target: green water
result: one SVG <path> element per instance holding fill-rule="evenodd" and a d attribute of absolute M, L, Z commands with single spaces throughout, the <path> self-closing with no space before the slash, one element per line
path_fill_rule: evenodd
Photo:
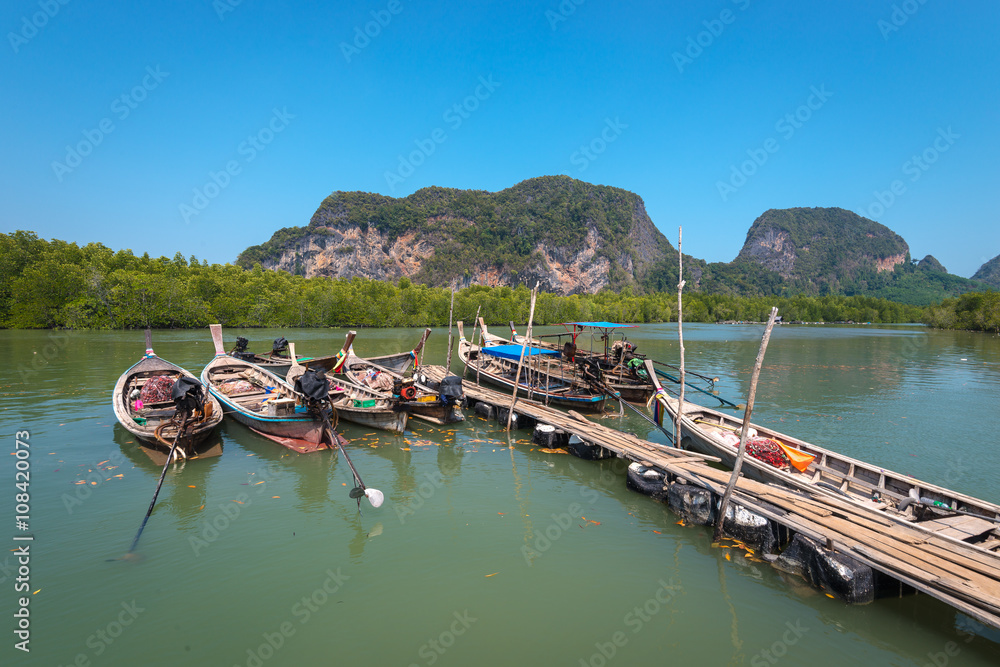
<path fill-rule="evenodd" d="M 386 504 L 358 516 L 346 464 L 329 453 L 294 455 L 227 419 L 222 428 L 223 457 L 190 463 L 169 472 L 134 562 L 107 562 L 125 553 L 146 510 L 159 472 L 114 419 L 109 398 L 115 379 L 143 353 L 142 332 L 0 332 L 4 450 L 13 452 L 16 431 L 30 431 L 30 592 L 30 655 L 14 649 L 15 571 L 15 541 L 15 457 L 6 457 L 0 473 L 0 515 L 8 545 L 0 555 L 0 612 L 4 620 L 2 665 L 327 665 L 501 665 L 778 664 L 997 665 L 1000 661 L 1000 638 L 930 598 L 910 597 L 851 608 L 740 554 L 711 548 L 708 528 L 681 526 L 666 507 L 625 489 L 621 463 L 595 463 L 533 450 L 528 430 L 507 434 L 471 414 L 464 424 L 439 429 L 414 421 L 406 435 L 394 436 L 344 424 L 341 431 L 353 441 L 352 458 L 367 484 L 385 491 Z M 993 501 L 1000 500 L 1000 482 L 993 457 L 998 440 L 994 417 L 1000 404 L 1000 340 L 994 337 L 907 327 L 782 327 L 776 330 L 767 353 L 754 420 L 855 456 Z M 685 328 L 688 368 L 719 377 L 721 395 L 742 403 L 763 327 L 694 325 Z M 207 331 L 154 331 L 154 347 L 159 355 L 198 373 L 213 349 Z M 300 354 L 329 354 L 339 347 L 343 331 L 255 330 L 244 332 L 262 350 L 279 334 L 296 342 Z M 417 330 L 360 330 L 355 349 L 371 355 L 410 349 L 420 335 Z M 678 350 L 674 326 L 643 326 L 630 337 L 643 353 L 673 362 Z M 629 414 L 604 421 L 662 442 L 648 424 Z M 428 342 L 427 363 L 444 363 L 447 333 L 437 329 Z"/>

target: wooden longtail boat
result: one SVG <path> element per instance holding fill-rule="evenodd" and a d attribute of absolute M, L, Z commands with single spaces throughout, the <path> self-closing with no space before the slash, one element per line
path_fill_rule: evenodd
<path fill-rule="evenodd" d="M 616 330 L 635 328 L 639 325 L 615 323 L 603 321 L 562 323 L 569 331 L 551 334 L 543 334 L 532 339 L 532 345 L 561 351 L 564 359 L 571 360 L 577 363 L 596 363 L 605 384 L 619 393 L 624 400 L 637 403 L 646 403 L 655 392 L 655 385 L 649 380 L 644 362 L 647 357 L 636 352 L 636 346 L 622 334 L 616 334 Z M 688 370 L 685 385 L 698 392 L 711 395 L 722 404 L 735 408 L 739 406 L 718 396 L 714 385 L 719 379 Z M 671 369 L 672 373 L 654 367 L 655 374 L 675 384 L 679 383 L 678 370 L 676 366 L 651 359 L 654 365 Z M 509 322 L 513 341 L 520 343 L 524 341 L 524 337 L 518 335 L 513 322 Z M 579 339 L 580 335 L 589 333 L 589 346 L 584 346 Z M 689 379 L 695 379 L 705 386 L 698 386 Z"/>
<path fill-rule="evenodd" d="M 849 501 L 878 512 L 890 520 L 905 523 L 1000 556 L 1000 505 L 981 500 L 852 458 L 760 425 L 750 424 L 757 454 L 772 463 L 751 456 L 749 442 L 742 469 L 749 478 L 768 483 L 775 483 L 794 488 L 814 490 Z M 682 412 L 680 441 L 682 447 L 721 458 L 723 464 L 732 467 L 736 458 L 742 419 L 685 401 Z M 659 393 L 655 397 L 665 409 L 672 421 L 676 421 L 678 400 Z"/>
<path fill-rule="evenodd" d="M 400 374 L 405 374 L 410 368 L 411 364 L 415 364 L 422 349 L 431 332 L 431 328 L 426 328 L 419 342 L 411 351 L 386 355 L 364 358 L 369 362 L 385 368 Z"/>
<path fill-rule="evenodd" d="M 337 410 L 342 419 L 373 428 L 400 433 L 405 431 L 408 419 L 408 414 L 394 405 L 394 402 L 390 396 L 373 391 L 365 387 L 348 382 L 340 378 L 331 378 L 331 383 L 339 384 L 339 388 L 330 390 L 331 403 Z"/>
<path fill-rule="evenodd" d="M 247 350 L 248 340 L 244 337 L 238 336 L 234 347 L 228 354 L 233 357 L 259 366 L 283 378 L 291 366 L 291 361 L 287 354 L 288 342 L 282 337 L 274 340 L 271 352 L 264 354 L 256 354 Z"/>
<path fill-rule="evenodd" d="M 167 393 L 164 401 L 164 390 L 168 392 L 178 378 L 185 377 L 197 383 L 197 378 L 186 370 L 157 356 L 152 349 L 151 332 L 146 329 L 146 355 L 119 377 L 112 394 L 112 404 L 116 417 L 123 427 L 136 437 L 154 460 L 162 464 L 170 450 L 180 425 L 176 406 Z M 222 449 L 221 442 L 209 440 L 209 436 L 223 418 L 223 410 L 218 402 L 202 387 L 204 403 L 194 422 L 185 429 L 185 434 L 176 451 L 184 458 L 203 458 L 221 455 Z M 153 398 L 162 400 L 142 401 L 141 396 L 150 397 L 154 388 L 153 382 L 162 386 Z"/>
<path fill-rule="evenodd" d="M 225 352 L 220 325 L 214 324 L 211 329 L 216 355 L 204 368 L 201 375 L 202 382 L 221 403 L 224 410 L 240 422 L 262 434 L 279 438 L 302 440 L 317 444 L 323 442 L 323 425 L 318 416 L 309 412 L 299 404 L 300 400 L 292 386 L 270 371 L 247 361 L 233 357 Z"/>
<path fill-rule="evenodd" d="M 615 329 L 636 328 L 637 325 L 596 322 L 572 322 L 562 325 L 573 329 L 566 332 L 554 334 L 544 334 L 532 340 L 531 344 L 560 351 L 565 359 L 578 364 L 585 363 L 596 364 L 603 382 L 612 389 L 618 392 L 623 399 L 630 402 L 645 402 L 653 395 L 655 388 L 647 377 L 639 359 L 638 364 L 630 365 L 629 361 L 635 358 L 632 353 L 636 347 L 624 338 L 612 341 Z M 577 343 L 579 335 L 588 331 L 592 332 L 590 349 L 584 349 Z M 524 343 L 524 337 L 518 336 L 514 324 L 509 322 L 513 342 Z M 604 350 L 594 350 L 595 333 L 601 333 L 600 339 Z M 572 338 L 564 343 L 546 341 L 545 338 L 554 338 L 558 341 L 567 336 Z"/>
<path fill-rule="evenodd" d="M 409 415 L 398 407 L 397 402 L 391 395 L 356 383 L 343 376 L 335 376 L 330 372 L 331 387 L 329 397 L 331 404 L 337 411 L 340 418 L 372 428 L 401 433 L 405 430 Z M 306 366 L 299 363 L 292 343 L 291 348 L 291 357 L 293 365 L 288 374 L 289 381 L 292 382 L 310 369 L 327 373 L 327 368 Z M 339 369 L 343 367 L 343 361 L 348 358 L 351 343 L 357 332 L 351 331 L 347 336 L 342 350 L 332 357 L 339 361 L 331 367 Z"/>
<path fill-rule="evenodd" d="M 416 360 L 432 330 L 428 328 L 424 331 L 422 338 L 412 351 L 368 358 L 365 360 L 400 374 L 405 374 Z M 348 341 L 337 354 L 312 358 L 299 358 L 298 362 L 302 367 L 336 373 L 340 373 L 350 347 L 350 341 Z M 357 332 L 349 332 L 347 335 L 352 341 Z"/>
<path fill-rule="evenodd" d="M 465 374 L 470 377 L 478 377 L 491 384 L 510 392 L 517 391 L 518 395 L 546 403 L 590 411 L 603 411 L 606 395 L 588 386 L 575 366 L 560 361 L 558 351 L 527 347 L 524 351 L 524 364 L 519 381 L 515 387 L 515 378 L 522 347 L 487 332 L 483 320 L 479 320 L 484 344 L 482 348 L 465 339 L 463 322 L 457 322 L 459 335 L 458 354 L 465 366 Z"/>
<path fill-rule="evenodd" d="M 364 358 L 357 356 L 353 348 L 353 342 L 356 332 L 350 331 L 344 349 L 344 363 L 339 366 L 339 376 L 349 382 L 390 396 L 396 401 L 399 408 L 414 417 L 439 425 L 463 421 L 464 417 L 461 408 L 462 393 L 460 380 L 456 383 L 446 382 L 434 388 L 414 377 L 406 378 L 404 374 L 375 361 L 405 356 L 409 358 L 410 353 L 380 357 Z M 418 348 L 422 346 L 431 330 L 427 328 Z"/>

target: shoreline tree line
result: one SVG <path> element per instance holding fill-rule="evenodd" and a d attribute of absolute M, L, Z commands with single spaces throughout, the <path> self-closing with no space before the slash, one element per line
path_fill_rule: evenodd
<path fill-rule="evenodd" d="M 404 277 L 394 283 L 355 277 L 350 279 L 306 278 L 283 272 L 208 262 L 176 253 L 173 258 L 137 256 L 129 250 L 114 251 L 99 243 L 83 245 L 39 238 L 33 232 L 19 231 L 0 235 L 0 327 L 16 329 L 53 328 L 92 329 L 195 328 L 218 322 L 227 327 L 414 327 L 447 325 L 451 290 L 416 284 Z M 764 321 L 772 306 L 777 306 L 785 321 L 827 322 L 922 323 L 941 328 L 968 329 L 1000 333 L 1000 292 L 970 293 L 925 308 L 864 296 L 738 296 L 688 291 L 684 296 L 685 322 Z M 621 290 L 565 296 L 540 293 L 534 319 L 539 324 L 594 320 L 640 323 L 676 321 L 676 292 L 636 293 L 629 286 Z M 492 325 L 527 321 L 530 291 L 524 284 L 514 287 L 471 286 L 455 292 L 455 319 L 472 320 L 477 311 Z"/>

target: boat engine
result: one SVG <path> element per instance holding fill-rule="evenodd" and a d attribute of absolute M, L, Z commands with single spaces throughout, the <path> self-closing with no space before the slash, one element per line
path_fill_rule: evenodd
<path fill-rule="evenodd" d="M 196 379 L 182 375 L 174 383 L 171 389 L 171 398 L 176 407 L 175 414 L 172 420 L 176 422 L 178 430 L 178 439 L 184 428 L 184 424 L 208 419 L 211 414 L 211 403 L 206 404 L 206 395 L 202 384 Z M 182 456 L 189 457 L 194 454 L 194 444 L 189 438 L 187 442 L 181 441 L 177 443 L 179 449 L 183 452 Z M 156 436 L 159 440 L 159 430 Z M 194 420 L 197 414 L 198 419 Z"/>
<path fill-rule="evenodd" d="M 303 397 L 303 403 L 311 412 L 315 412 L 329 420 L 333 418 L 335 412 L 329 402 L 330 381 L 322 370 L 308 368 L 302 375 L 295 380 L 294 390 Z"/>
<path fill-rule="evenodd" d="M 413 401 L 416 397 L 416 389 L 413 379 L 400 379 L 396 378 L 393 383 L 392 393 L 405 401 Z"/>
<path fill-rule="evenodd" d="M 612 358 L 615 364 L 621 363 L 627 361 L 635 356 L 636 345 L 625 339 L 619 341 L 615 341 L 612 346 Z"/>
<path fill-rule="evenodd" d="M 273 343 L 271 355 L 275 357 L 287 357 L 285 353 L 288 349 L 288 342 L 285 337 L 279 337 L 274 340 Z"/>
<path fill-rule="evenodd" d="M 183 413 L 194 414 L 196 411 L 201 410 L 205 402 L 205 395 L 203 385 L 197 380 L 183 375 L 175 381 L 171 390 L 171 398 L 175 405 L 178 413 Z"/>
<path fill-rule="evenodd" d="M 460 403 L 464 396 L 462 378 L 458 376 L 453 375 L 444 377 L 439 386 L 439 395 L 442 402 L 447 406 Z"/>
<path fill-rule="evenodd" d="M 319 403 L 327 400 L 329 392 L 330 386 L 329 380 L 323 371 L 311 368 L 309 368 L 295 381 L 294 390 L 305 398 L 308 403 Z"/>
<path fill-rule="evenodd" d="M 588 382 L 601 382 L 603 378 L 603 373 L 599 361 L 595 358 L 587 358 L 576 361 L 584 377 Z"/>
<path fill-rule="evenodd" d="M 234 357 L 240 359 L 252 360 L 254 355 L 248 352 L 247 350 L 249 342 L 248 339 L 242 336 L 238 336 L 236 340 L 236 344 L 233 350 L 230 354 Z"/>

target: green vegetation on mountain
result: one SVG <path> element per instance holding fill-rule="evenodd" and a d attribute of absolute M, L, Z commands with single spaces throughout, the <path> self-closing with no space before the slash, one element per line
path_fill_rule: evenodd
<path fill-rule="evenodd" d="M 947 273 L 947 269 L 932 255 L 927 255 L 916 264 L 917 268 L 925 270 Z"/>
<path fill-rule="evenodd" d="M 889 267 L 908 258 L 909 248 L 904 240 L 885 226 L 841 208 L 792 208 L 768 210 L 753 222 L 738 257 L 754 260 L 792 280 L 813 281 L 820 285 L 834 277 L 838 280 L 851 277 L 855 271 L 867 267 L 875 268 L 877 262 L 886 262 Z"/>
<path fill-rule="evenodd" d="M 749 296 L 839 295 L 873 297 L 906 304 L 925 306 L 963 293 L 987 289 L 987 284 L 949 274 L 935 258 L 929 255 L 916 264 L 910 261 L 909 250 L 904 240 L 883 225 L 840 208 L 796 208 L 767 211 L 752 224 L 740 254 L 732 263 L 709 263 L 685 259 L 688 286 L 704 293 Z M 676 283 L 677 269 L 661 263 L 643 284 L 649 290 L 663 290 Z"/>
<path fill-rule="evenodd" d="M 1000 254 L 981 266 L 979 270 L 973 275 L 972 279 L 986 284 L 995 289 L 1000 289 Z"/>

